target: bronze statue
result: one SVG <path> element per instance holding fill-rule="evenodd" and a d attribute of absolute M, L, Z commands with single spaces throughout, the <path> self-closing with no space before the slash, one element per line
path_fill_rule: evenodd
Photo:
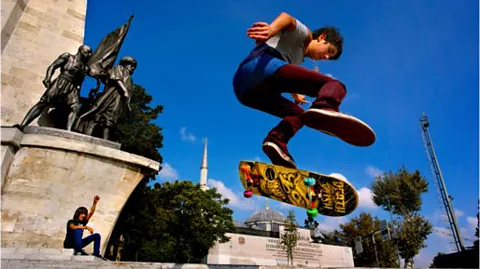
<path fill-rule="evenodd" d="M 92 54 L 92 49 L 86 45 L 81 45 L 78 49 L 77 53 L 73 55 L 67 52 L 59 56 L 48 68 L 43 83 L 47 90 L 40 99 L 28 112 L 21 123 L 16 125 L 21 130 L 39 116 L 47 109 L 51 107 L 65 107 L 69 110 L 66 129 L 70 131 L 76 119 L 80 106 L 80 89 L 85 77 L 90 72 L 87 63 Z M 57 69 L 60 69 L 60 73 L 56 79 L 51 82 L 51 78 Z M 97 80 L 97 87 L 100 86 Z"/>
<path fill-rule="evenodd" d="M 79 117 L 75 130 L 91 136 L 97 127 L 102 129 L 103 139 L 109 140 L 110 136 L 110 131 L 115 125 L 125 106 L 130 110 L 130 106 L 129 105 L 131 93 L 133 89 L 133 84 L 131 76 L 134 72 L 137 66 L 136 60 L 132 57 L 127 56 L 122 58 L 119 64 L 108 71 L 107 77 L 103 79 L 105 83 L 104 91 L 98 96 L 89 110 Z"/>

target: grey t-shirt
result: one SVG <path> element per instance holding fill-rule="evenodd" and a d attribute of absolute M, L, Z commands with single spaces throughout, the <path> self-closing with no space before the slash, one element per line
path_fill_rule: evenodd
<path fill-rule="evenodd" d="M 307 27 L 298 20 L 296 20 L 296 26 L 295 30 L 291 31 L 285 30 L 278 33 L 273 37 L 267 40 L 266 44 L 274 48 L 280 52 L 287 62 L 295 64 L 301 64 L 304 60 L 304 42 L 308 35 L 308 31 Z"/>

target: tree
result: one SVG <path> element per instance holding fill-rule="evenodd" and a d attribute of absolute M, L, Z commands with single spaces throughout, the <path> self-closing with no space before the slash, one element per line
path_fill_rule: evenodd
<path fill-rule="evenodd" d="M 380 206 L 394 214 L 400 217 L 399 223 L 396 223 L 396 228 L 394 231 L 396 235 L 396 242 L 401 256 L 405 261 L 405 267 L 413 265 L 413 257 L 418 254 L 421 248 L 426 247 L 425 241 L 427 237 L 432 231 L 432 226 L 429 221 L 418 214 L 422 206 L 421 194 L 428 191 L 428 182 L 421 176 L 419 171 L 417 170 L 412 173 L 408 172 L 404 166 L 395 174 L 391 172 L 382 174 L 384 176 L 378 176 L 372 184 L 373 200 L 376 205 Z"/>
<path fill-rule="evenodd" d="M 162 163 L 163 159 L 158 150 L 163 147 L 163 141 L 162 128 L 154 123 L 159 114 L 163 112 L 163 106 L 159 105 L 151 106 L 152 98 L 142 86 L 134 84 L 130 102 L 131 112 L 124 109 L 118 120 L 117 125 L 112 134 L 112 138 L 120 143 L 122 150 L 130 153 L 139 155 Z M 128 199 L 118 219 L 111 236 L 109 243 L 110 247 L 118 245 L 119 239 L 126 229 L 125 220 L 133 218 L 140 222 L 147 221 L 140 218 L 139 210 L 143 210 L 146 202 L 145 195 L 147 191 L 147 183 L 156 176 L 152 174 L 146 176 L 137 186 Z M 141 239 L 126 237 L 131 244 Z"/>
<path fill-rule="evenodd" d="M 413 266 L 413 257 L 418 254 L 420 249 L 426 246 L 425 241 L 429 233 L 431 233 L 432 227 L 428 220 L 426 220 L 421 216 L 417 215 L 413 215 L 401 223 L 399 228 L 397 232 L 397 242 L 400 254 L 405 260 L 405 268 L 409 265 Z"/>
<path fill-rule="evenodd" d="M 428 183 L 420 174 L 418 170 L 413 173 L 409 173 L 403 166 L 396 175 L 391 172 L 386 173 L 382 176 L 378 176 L 372 185 L 373 199 L 374 203 L 379 206 L 388 211 L 392 210 L 392 213 L 403 217 L 407 217 L 412 215 L 419 211 L 420 211 L 422 203 L 421 196 L 422 193 L 427 192 L 428 188 Z"/>
<path fill-rule="evenodd" d="M 129 216 L 126 226 L 125 235 L 132 240 L 125 243 L 124 252 L 122 256 L 124 260 L 159 262 L 194 263 L 200 263 L 217 241 L 221 243 L 228 242 L 227 232 L 233 232 L 235 227 L 232 217 L 233 211 L 227 207 L 229 200 L 222 197 L 215 188 L 203 191 L 200 186 L 189 181 L 176 181 L 172 183 L 155 184 L 154 188 L 145 188 L 143 194 L 145 195 L 142 202 L 142 207 L 138 209 L 138 214 Z"/>
<path fill-rule="evenodd" d="M 284 229 L 284 233 L 281 236 L 281 242 L 280 242 L 284 251 L 286 251 L 287 255 L 287 260 L 290 265 L 293 265 L 293 258 L 294 250 L 297 244 L 299 237 L 299 233 L 297 227 L 298 226 L 294 212 L 291 209 L 288 214 Z"/>
<path fill-rule="evenodd" d="M 392 240 L 382 240 L 380 232 L 380 221 L 377 217 L 373 218 L 369 213 L 363 212 L 357 217 L 351 219 L 348 223 L 340 225 L 340 231 L 335 230 L 334 232 L 339 240 L 341 245 L 349 246 L 355 249 L 355 240 L 360 237 L 362 241 L 363 253 L 354 253 L 354 262 L 356 267 L 376 267 L 380 266 L 385 267 L 398 267 L 397 258 Z"/>
<path fill-rule="evenodd" d="M 131 97 L 130 103 L 131 111 L 124 110 L 118 121 L 117 127 L 113 134 L 116 139 L 122 146 L 122 150 L 148 158 L 152 159 L 161 163 L 163 159 L 158 150 L 163 147 L 163 141 L 162 128 L 155 124 L 153 122 L 163 110 L 163 106 L 159 105 L 152 107 L 149 105 L 153 99 L 151 95 L 149 95 L 143 87 L 135 84 Z"/>

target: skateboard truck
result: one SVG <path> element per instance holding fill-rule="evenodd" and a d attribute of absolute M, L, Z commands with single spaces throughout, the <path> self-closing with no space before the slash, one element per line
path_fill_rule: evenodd
<path fill-rule="evenodd" d="M 242 165 L 241 170 L 245 175 L 245 179 L 247 184 L 248 189 L 244 192 L 244 197 L 247 198 L 251 198 L 253 194 L 253 193 L 250 189 L 254 182 L 250 175 L 250 167 L 248 166 L 243 166 Z"/>
<path fill-rule="evenodd" d="M 304 183 L 309 189 L 307 193 L 307 196 L 311 204 L 309 209 L 307 209 L 307 216 L 312 218 L 317 216 L 318 212 L 318 210 L 315 206 L 316 195 L 313 187 L 315 183 L 315 179 L 310 177 L 306 178 L 305 177 Z"/>

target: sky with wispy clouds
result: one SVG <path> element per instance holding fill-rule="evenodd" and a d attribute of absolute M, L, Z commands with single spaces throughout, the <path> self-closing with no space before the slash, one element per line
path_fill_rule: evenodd
<path fill-rule="evenodd" d="M 319 1 L 253 0 L 161 1 L 105 0 L 88 2 L 86 21 L 85 43 L 95 48 L 104 35 L 126 22 L 131 14 L 135 16 L 119 56 L 131 55 L 138 60 L 138 68 L 133 76 L 134 82 L 143 86 L 153 97 L 153 104 L 163 104 L 164 111 L 155 122 L 163 128 L 164 146 L 160 151 L 165 160 L 158 181 L 187 180 L 198 182 L 204 139 L 208 137 L 208 186 L 217 188 L 229 200 L 236 220 L 243 221 L 256 211 L 268 206 L 285 214 L 294 209 L 300 224 L 306 216 L 305 210 L 259 197 L 243 198 L 237 168 L 239 160 L 268 161 L 261 149 L 261 143 L 268 131 L 278 123 L 279 119 L 242 106 L 236 101 L 232 87 L 232 78 L 236 68 L 255 43 L 246 37 L 246 29 L 256 21 L 270 22 L 282 11 L 288 12 L 312 29 L 327 25 L 337 26 L 345 39 L 344 52 L 338 61 L 318 62 L 306 61 L 303 65 L 309 69 L 318 66 L 320 71 L 345 82 L 348 92 L 340 110 L 366 121 L 376 132 L 377 140 L 371 147 L 359 148 L 305 127 L 290 141 L 289 148 L 300 168 L 322 173 L 342 175 L 356 187 L 360 196 L 359 208 L 350 215 L 339 218 L 317 217 L 323 228 L 334 229 L 362 212 L 368 212 L 381 219 L 389 219 L 389 214 L 372 203 L 371 184 L 378 173 L 398 170 L 402 166 L 411 171 L 418 169 L 429 183 L 429 191 L 423 197 L 422 214 L 432 222 L 435 231 L 428 237 L 427 246 L 415 258 L 417 268 L 428 266 L 438 252 L 449 252 L 453 250 L 452 240 L 429 164 L 421 134 L 419 119 L 426 112 L 431 124 L 429 130 L 460 228 L 465 245 L 471 245 L 476 224 L 478 193 L 478 100 L 478 1 L 464 0 Z M 84 97 L 91 87 L 84 87 Z"/>

